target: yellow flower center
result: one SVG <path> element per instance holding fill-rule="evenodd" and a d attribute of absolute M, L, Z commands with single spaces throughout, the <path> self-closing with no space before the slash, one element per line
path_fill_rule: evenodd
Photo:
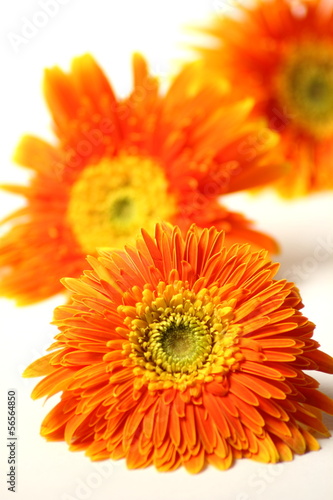
<path fill-rule="evenodd" d="M 195 316 L 183 312 L 183 314 L 173 312 L 166 316 L 155 324 L 151 324 L 148 332 L 146 332 L 148 341 L 147 345 L 146 356 L 149 351 L 152 361 L 163 369 L 171 373 L 179 372 L 188 373 L 201 366 L 211 351 L 212 338 L 209 332 L 209 327 L 205 322 L 201 321 Z"/>
<path fill-rule="evenodd" d="M 157 221 L 168 220 L 176 213 L 176 202 L 173 196 L 168 193 L 168 182 L 161 167 L 151 159 L 142 157 L 121 154 L 117 157 L 110 159 L 103 159 L 100 163 L 86 167 L 72 187 L 69 203 L 67 217 L 75 235 L 84 252 L 89 253 L 95 253 L 97 247 L 113 247 L 120 248 L 132 242 L 143 226 L 148 231 L 152 231 Z"/>
<path fill-rule="evenodd" d="M 333 133 L 333 47 L 315 44 L 302 47 L 298 47 L 287 57 L 277 82 L 277 88 L 281 104 L 286 112 L 295 122 L 299 126 L 312 135 L 319 137 L 325 137 Z"/>
<path fill-rule="evenodd" d="M 202 289 L 197 293 L 189 289 L 188 283 L 178 281 L 173 284 L 158 283 L 157 291 L 152 291 L 148 284 L 142 292 L 142 300 L 134 306 L 120 306 L 118 310 L 124 317 L 124 323 L 130 329 L 129 340 L 124 345 L 125 363 L 133 366 L 134 373 L 137 377 L 137 387 L 147 384 L 151 390 L 166 388 L 175 386 L 182 390 L 199 382 L 208 382 L 217 378 L 221 381 L 224 374 L 237 367 L 242 355 L 238 346 L 239 327 L 231 323 L 233 316 L 233 301 L 228 302 L 220 300 L 221 289 L 217 287 L 210 289 Z"/>

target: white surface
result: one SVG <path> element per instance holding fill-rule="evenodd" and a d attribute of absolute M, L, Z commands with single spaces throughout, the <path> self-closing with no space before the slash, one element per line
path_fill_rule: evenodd
<path fill-rule="evenodd" d="M 197 476 L 192 476 L 182 469 L 172 473 L 158 473 L 152 468 L 129 472 L 123 462 L 104 462 L 100 466 L 92 463 L 82 454 L 69 453 L 64 443 L 48 443 L 39 436 L 39 426 L 44 415 L 55 405 L 54 397 L 43 406 L 41 401 L 33 402 L 29 395 L 36 381 L 21 379 L 21 371 L 33 360 L 42 355 L 57 331 L 50 324 L 53 308 L 63 300 L 56 297 L 41 304 L 27 308 L 17 309 L 11 302 L 0 300 L 1 357 L 0 428 L 0 499 L 33 500 L 113 499 L 118 500 L 198 500 L 204 498 L 212 500 L 290 500 L 311 500 L 318 497 L 329 498 L 333 493 L 333 439 L 321 440 L 322 450 L 296 458 L 293 462 L 272 466 L 266 466 L 248 460 L 238 461 L 231 470 L 224 472 L 209 468 Z M 34 37 L 15 52 L 8 38 L 9 33 L 21 34 L 24 16 L 31 20 L 41 8 L 38 1 L 18 0 L 14 2 L 2 2 L 0 7 L 1 31 L 0 49 L 3 63 L 0 84 L 1 123 L 0 182 L 23 182 L 28 177 L 25 171 L 12 166 L 10 158 L 18 138 L 24 133 L 29 132 L 51 140 L 50 120 L 41 95 L 40 86 L 43 68 L 57 64 L 67 68 L 70 58 L 88 51 L 96 57 L 121 93 L 126 94 L 130 84 L 130 55 L 135 50 L 143 51 L 157 73 L 164 77 L 172 67 L 171 61 L 185 52 L 178 42 L 185 39 L 180 29 L 182 24 L 203 19 L 221 8 L 232 9 L 232 2 L 201 0 L 144 0 L 101 1 L 75 0 L 64 1 L 53 18 L 48 18 L 44 27 L 37 30 Z M 299 284 L 306 307 L 304 312 L 317 324 L 316 337 L 326 352 L 333 354 L 333 330 L 332 309 L 333 287 L 333 194 L 328 194 L 293 203 L 285 203 L 267 193 L 257 198 L 235 195 L 228 200 L 229 207 L 247 213 L 262 229 L 276 236 L 282 247 L 280 276 L 295 280 Z M 17 493 L 7 492 L 5 484 L 5 474 L 8 470 L 5 438 L 6 394 L 10 387 L 18 391 L 18 474 Z M 22 203 L 18 198 L 0 193 L 0 217 Z M 316 373 L 325 393 L 333 396 L 332 377 Z M 328 417 L 327 424 L 333 431 L 333 421 Z M 316 259 L 319 244 L 321 263 Z"/>

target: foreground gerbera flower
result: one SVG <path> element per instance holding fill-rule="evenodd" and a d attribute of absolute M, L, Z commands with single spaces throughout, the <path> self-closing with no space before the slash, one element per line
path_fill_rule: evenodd
<path fill-rule="evenodd" d="M 321 421 L 318 409 L 333 414 L 333 401 L 317 390 L 319 384 L 302 370 L 319 370 L 333 374 L 333 359 L 318 350 L 318 343 L 312 339 L 314 325 L 300 313 L 301 299 L 292 282 L 272 279 L 279 265 L 268 260 L 266 251 L 252 253 L 249 245 L 224 247 L 224 234 L 214 228 L 202 230 L 192 226 L 184 238 L 179 228 L 157 225 L 154 240 L 144 230 L 135 247 L 129 247 L 124 251 L 103 251 L 98 258 L 88 258 L 92 268 L 79 279 L 65 279 L 64 284 L 72 294 L 72 304 L 55 309 L 55 323 L 60 330 L 49 354 L 28 366 L 24 376 L 46 376 L 33 391 L 32 398 L 38 398 L 62 392 L 61 400 L 45 418 L 40 433 L 49 440 L 65 440 L 72 451 L 83 450 L 93 460 L 126 458 L 128 468 L 139 468 L 154 464 L 158 470 L 169 471 L 184 465 L 189 472 L 198 473 L 208 462 L 220 469 L 228 469 L 235 459 L 245 457 L 264 462 L 274 462 L 292 459 L 294 453 L 301 454 L 320 447 L 312 432 L 327 436 L 329 432 Z"/>
<path fill-rule="evenodd" d="M 247 120 L 252 106 L 249 100 L 231 104 L 226 84 L 222 84 L 218 90 L 200 80 L 195 65 L 186 68 L 178 75 L 164 98 L 159 95 L 157 81 L 149 76 L 145 61 L 138 54 L 134 59 L 134 90 L 128 98 L 118 100 L 101 70 L 89 55 L 75 59 L 70 73 L 66 74 L 57 68 L 46 71 L 45 94 L 52 113 L 59 144 L 54 147 L 35 137 L 24 137 L 16 153 L 16 161 L 35 171 L 29 187 L 5 186 L 6 190 L 26 196 L 27 206 L 6 219 L 14 226 L 0 242 L 0 269 L 4 270 L 0 287 L 0 294 L 15 298 L 19 304 L 25 304 L 45 298 L 62 290 L 59 280 L 64 276 L 78 277 L 84 265 L 85 254 L 96 254 L 96 247 L 120 248 L 134 240 L 142 226 L 150 232 L 156 222 L 164 220 L 177 224 L 186 231 L 193 221 L 203 228 L 213 224 L 226 232 L 228 243 L 247 241 L 276 252 L 276 245 L 271 238 L 252 230 L 251 223 L 239 214 L 230 212 L 219 204 L 218 195 L 267 182 L 280 175 L 284 167 L 278 163 L 274 147 L 277 141 L 276 134 L 266 133 L 263 124 Z"/>
<path fill-rule="evenodd" d="M 234 85 L 234 90 L 242 96 L 253 96 L 256 101 L 255 111 L 260 116 L 264 116 L 268 121 L 270 127 L 281 134 L 281 146 L 285 156 L 294 165 L 290 173 L 277 186 L 282 194 L 289 196 L 303 195 L 313 191 L 333 189 L 333 4 L 316 0 L 294 2 L 287 0 L 257 0 L 251 6 L 245 7 L 240 5 L 240 16 L 232 20 L 225 15 L 216 18 L 211 27 L 203 29 L 220 42 L 212 49 L 200 49 L 208 65 L 224 77 L 228 77 Z"/>

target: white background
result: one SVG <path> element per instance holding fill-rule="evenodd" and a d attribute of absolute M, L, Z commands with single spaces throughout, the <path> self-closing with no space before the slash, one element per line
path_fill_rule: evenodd
<path fill-rule="evenodd" d="M 333 439 L 321 440 L 322 450 L 296 458 L 293 462 L 268 466 L 246 460 L 238 461 L 230 471 L 220 472 L 210 467 L 196 477 L 181 469 L 173 473 L 158 473 L 151 467 L 145 470 L 128 471 L 123 461 L 93 464 L 81 453 L 70 453 L 64 443 L 48 443 L 38 435 L 42 417 L 55 405 L 56 397 L 43 405 L 42 401 L 33 402 L 29 397 L 36 380 L 21 379 L 21 372 L 30 362 L 42 355 L 56 333 L 55 328 L 49 325 L 54 307 L 62 302 L 63 298 L 55 297 L 36 306 L 18 309 L 10 301 L 0 300 L 1 355 L 0 430 L 0 499 L 35 500 L 111 499 L 118 500 L 195 500 L 205 498 L 212 500 L 244 500 L 277 499 L 310 500 L 319 497 L 330 498 L 333 493 Z M 2 63 L 0 85 L 1 115 L 0 182 L 24 182 L 28 177 L 27 172 L 11 164 L 11 155 L 20 136 L 28 132 L 53 141 L 49 117 L 40 91 L 43 68 L 57 64 L 67 68 L 72 57 L 89 51 L 95 56 L 115 85 L 119 94 L 125 95 L 130 87 L 130 59 L 132 51 L 141 51 L 145 53 L 155 73 L 166 79 L 166 75 L 176 67 L 174 63 L 187 53 L 183 43 L 190 38 L 182 32 L 182 27 L 194 21 L 201 22 L 220 10 L 233 11 L 232 1 L 194 0 L 118 0 L 73 0 L 63 1 L 55 15 L 46 19 L 45 26 L 38 28 L 27 44 L 19 44 L 15 51 L 10 33 L 20 35 L 26 19 L 37 21 L 41 6 L 37 0 L 1 2 L 0 13 L 1 24 L 0 47 Z M 225 200 L 230 207 L 246 213 L 262 229 L 276 236 L 281 245 L 281 254 L 277 258 L 282 264 L 280 276 L 295 280 L 300 287 L 305 305 L 305 313 L 317 324 L 316 337 L 326 352 L 333 354 L 333 323 L 332 316 L 333 282 L 333 194 L 323 194 L 296 202 L 283 202 L 269 192 L 255 198 L 237 194 Z M 8 468 L 6 446 L 6 393 L 11 387 L 18 391 L 18 480 L 16 493 L 7 492 L 5 482 Z M 23 203 L 17 198 L 0 192 L 0 218 Z M 329 375 L 316 374 L 326 394 L 333 396 L 332 381 Z M 333 431 L 333 418 L 326 417 L 325 422 Z M 321 263 L 315 258 L 320 247 Z"/>

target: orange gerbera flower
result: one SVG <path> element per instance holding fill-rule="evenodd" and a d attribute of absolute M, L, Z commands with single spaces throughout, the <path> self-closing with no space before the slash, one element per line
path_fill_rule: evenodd
<path fill-rule="evenodd" d="M 157 225 L 154 240 L 144 230 L 135 247 L 126 247 L 125 251 L 101 251 L 99 258 L 87 258 L 92 268 L 79 279 L 65 278 L 64 284 L 72 294 L 72 304 L 55 309 L 55 323 L 60 330 L 49 354 L 29 365 L 24 376 L 46 376 L 33 391 L 32 398 L 38 398 L 62 392 L 61 400 L 46 417 L 40 433 L 48 440 L 65 440 L 72 451 L 83 450 L 93 460 L 126 458 L 128 468 L 139 468 L 154 464 L 158 470 L 169 471 L 183 465 L 192 473 L 199 472 L 207 462 L 221 469 L 228 469 L 235 459 L 245 457 L 264 462 L 275 462 L 292 459 L 294 453 L 300 454 L 320 448 L 313 431 L 328 437 L 329 433 L 321 421 L 318 409 L 333 414 L 333 401 L 317 390 L 319 384 L 302 370 L 319 370 L 333 374 L 333 358 L 318 350 L 318 343 L 312 339 L 314 325 L 301 314 L 301 299 L 292 282 L 273 280 L 278 265 L 267 258 L 267 251 L 252 252 L 249 245 L 224 247 L 224 233 L 213 228 L 200 230 L 193 225 L 183 238 L 180 228 Z"/>
<path fill-rule="evenodd" d="M 236 19 L 231 19 L 225 16 L 218 17 L 211 26 L 203 30 L 217 39 L 220 43 L 212 49 L 200 49 L 208 65 L 225 77 L 230 79 L 239 95 L 255 97 L 256 103 L 255 111 L 260 116 L 266 117 L 271 128 L 281 133 L 281 146 L 285 156 L 293 165 L 291 172 L 277 186 L 283 194 L 289 196 L 302 195 L 310 192 L 333 188 L 333 4 L 316 0 L 301 1 L 296 3 L 288 0 L 258 0 L 250 7 L 240 6 L 241 15 Z"/>
<path fill-rule="evenodd" d="M 157 221 L 166 220 L 178 224 L 185 231 L 193 221 L 202 227 L 215 226 L 226 231 L 228 242 L 248 241 L 275 252 L 276 246 L 272 239 L 251 229 L 251 223 L 239 214 L 230 212 L 219 204 L 218 195 L 264 183 L 281 174 L 283 166 L 278 165 L 274 146 L 278 140 L 276 134 L 267 134 L 262 123 L 248 122 L 252 104 L 248 101 L 231 104 L 225 84 L 217 90 L 199 80 L 195 65 L 185 68 L 171 86 L 164 98 L 159 95 L 157 81 L 148 74 L 145 61 L 138 54 L 134 59 L 134 90 L 127 99 L 118 100 L 101 70 L 89 55 L 74 60 L 70 74 L 65 74 L 58 68 L 46 71 L 45 94 L 52 113 L 59 144 L 54 147 L 35 137 L 24 137 L 16 153 L 16 161 L 35 171 L 29 187 L 5 186 L 6 190 L 26 196 L 27 206 L 7 218 L 14 226 L 0 242 L 0 267 L 6 268 L 0 288 L 1 295 L 16 298 L 19 304 L 25 304 L 45 298 L 62 290 L 59 280 L 64 276 L 79 276 L 87 253 L 94 254 L 96 247 L 120 247 L 135 238 L 142 226 L 151 231 Z"/>

